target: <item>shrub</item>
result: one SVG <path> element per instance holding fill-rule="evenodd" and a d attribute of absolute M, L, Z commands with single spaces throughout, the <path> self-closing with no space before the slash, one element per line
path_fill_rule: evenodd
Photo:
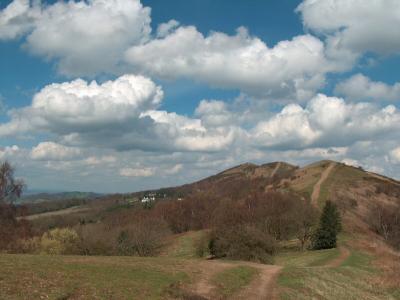
<path fill-rule="evenodd" d="M 387 243 L 397 249 L 400 249 L 400 206 L 388 206 L 376 205 L 371 211 L 368 218 L 369 223 L 372 229 L 383 237 Z"/>
<path fill-rule="evenodd" d="M 16 215 L 16 209 L 14 205 L 3 202 L 0 201 L 0 251 L 4 250 L 8 252 L 19 252 L 19 240 L 28 238 L 32 236 L 32 230 L 30 222 L 26 220 L 17 220 Z"/>
<path fill-rule="evenodd" d="M 210 234 L 208 233 L 204 234 L 199 238 L 199 239 L 195 241 L 195 250 L 196 256 L 200 257 L 204 257 L 210 254 L 209 245 L 210 238 Z"/>
<path fill-rule="evenodd" d="M 253 226 L 239 226 L 237 227 L 232 227 L 221 230 L 219 229 L 214 231 L 209 242 L 209 250 L 212 255 L 218 258 L 224 257 L 232 259 L 255 261 L 263 263 L 272 263 L 272 256 L 275 252 L 275 241 L 268 233 L 264 232 Z"/>
<path fill-rule="evenodd" d="M 150 256 L 156 255 L 164 243 L 164 239 L 169 233 L 169 231 L 166 223 L 162 221 L 144 219 L 142 220 L 137 220 L 134 224 L 123 227 L 119 229 L 119 233 L 117 237 L 117 251 L 119 255 L 127 255 Z"/>
<path fill-rule="evenodd" d="M 42 235 L 40 242 L 40 252 L 44 254 L 54 254 L 52 255 L 61 254 L 77 254 L 79 247 L 79 239 L 78 235 L 75 230 L 67 228 L 61 229 L 54 229 L 47 232 Z"/>
<path fill-rule="evenodd" d="M 156 255 L 158 251 L 163 245 L 166 236 L 170 234 L 167 224 L 162 220 L 154 218 L 147 214 L 142 215 L 138 214 L 131 217 L 134 219 L 125 220 L 121 218 L 119 222 L 104 221 L 104 223 L 91 224 L 80 226 L 78 230 L 81 241 L 81 252 L 87 255 L 122 255 L 129 256 L 133 255 L 142 256 L 151 256 Z"/>

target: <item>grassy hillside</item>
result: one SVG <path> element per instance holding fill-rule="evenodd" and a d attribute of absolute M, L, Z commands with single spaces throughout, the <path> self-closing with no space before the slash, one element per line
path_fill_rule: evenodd
<path fill-rule="evenodd" d="M 254 299 L 258 297 L 272 299 L 400 299 L 400 253 L 387 245 L 398 246 L 394 230 L 391 242 L 382 235 L 374 221 L 386 221 L 382 214 L 395 213 L 400 206 L 400 182 L 333 161 L 322 161 L 300 168 L 280 162 L 262 165 L 244 164 L 191 184 L 156 191 L 158 201 L 145 205 L 138 201 L 145 192 L 128 195 L 117 195 L 66 210 L 31 216 L 33 228 L 41 234 L 51 228 L 70 227 L 79 232 L 79 254 L 104 255 L 143 255 L 136 253 L 117 252 L 133 247 L 123 241 L 148 242 L 147 238 L 154 237 L 154 251 L 146 254 L 160 256 L 156 258 L 82 256 L 0 255 L 0 299 L 233 299 Z M 299 251 L 298 229 L 290 226 L 303 217 L 300 210 L 308 205 L 317 216 L 327 199 L 337 204 L 342 218 L 343 228 L 337 249 L 314 251 Z M 223 259 L 205 260 L 197 257 L 198 244 L 209 254 L 212 233 L 225 243 L 240 244 L 242 248 L 227 247 L 226 253 L 218 258 L 247 259 L 256 262 L 230 261 Z M 260 233 L 281 234 L 273 236 L 268 253 L 270 260 L 260 260 L 252 251 L 269 238 Z M 236 252 L 248 251 L 251 256 L 227 256 Z M 244 236 L 240 239 L 224 239 L 227 233 L 229 237 Z M 275 266 L 259 264 L 259 262 L 273 262 Z M 267 231 L 260 231 L 265 224 Z M 226 231 L 217 231 L 223 226 Z M 153 234 L 163 232 L 160 236 Z"/>
<path fill-rule="evenodd" d="M 1 278 L 0 291 L 0 299 L 127 299 L 132 299 L 132 295 L 137 299 L 161 299 L 167 294 L 169 287 L 190 281 L 196 268 L 183 262 L 174 260 L 153 258 L 111 257 L 56 256 L 26 255 L 0 255 Z"/>
<path fill-rule="evenodd" d="M 0 299 L 181 299 L 249 299 L 250 292 L 255 290 L 261 280 L 262 265 L 241 262 L 219 261 L 206 261 L 189 257 L 194 257 L 182 236 L 176 242 L 177 253 L 185 253 L 184 258 L 161 257 L 157 258 L 61 256 L 29 255 L 18 255 L 0 254 L 0 261 Z M 341 242 L 339 249 L 312 251 L 303 251 L 288 250 L 276 257 L 275 264 L 283 267 L 280 272 L 272 288 L 276 289 L 275 299 L 400 299 L 400 286 L 386 284 L 384 265 L 375 263 L 379 257 L 370 251 Z M 192 240 L 197 235 L 191 232 L 185 240 Z M 342 247 L 347 249 L 348 253 L 343 256 Z"/>

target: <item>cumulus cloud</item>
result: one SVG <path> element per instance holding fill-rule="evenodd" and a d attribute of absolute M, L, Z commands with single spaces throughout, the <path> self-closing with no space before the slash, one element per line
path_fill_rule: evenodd
<path fill-rule="evenodd" d="M 150 168 L 122 168 L 119 173 L 121 176 L 128 177 L 149 177 L 154 175 L 154 169 Z"/>
<path fill-rule="evenodd" d="M 376 82 L 361 74 L 357 74 L 344 81 L 336 85 L 335 89 L 335 93 L 345 96 L 347 99 L 358 100 L 390 101 L 400 100 L 400 82 L 398 82 L 393 85 L 389 85 L 383 82 Z"/>
<path fill-rule="evenodd" d="M 32 149 L 31 154 L 32 159 L 37 160 L 57 161 L 58 160 L 69 160 L 79 158 L 82 154 L 81 150 L 77 148 L 69 147 L 53 142 L 42 142 Z"/>
<path fill-rule="evenodd" d="M 30 31 L 33 27 L 33 22 L 39 17 L 41 12 L 40 7 L 37 2 L 34 2 L 31 7 L 30 0 L 13 0 L 7 7 L 0 11 L 0 40 L 11 40 L 20 37 Z"/>
<path fill-rule="evenodd" d="M 13 0 L 0 14 L 0 39 L 12 39 L 27 34 L 25 48 L 34 54 L 58 61 L 58 69 L 60 73 L 71 76 L 82 75 L 92 75 L 101 72 L 114 73 L 119 66 L 124 51 L 130 46 L 142 43 L 149 38 L 151 32 L 150 21 L 150 8 L 144 7 L 139 0 L 101 0 L 57 2 L 53 4 L 39 4 L 34 0 L 31 5 L 29 0 Z"/>
<path fill-rule="evenodd" d="M 179 26 L 179 22 L 173 19 L 169 21 L 168 22 L 159 24 L 157 28 L 157 37 L 160 38 L 166 37 L 168 35 Z"/>
<path fill-rule="evenodd" d="M 183 164 L 177 164 L 171 168 L 168 169 L 164 172 L 168 175 L 174 175 L 180 172 L 183 168 Z"/>
<path fill-rule="evenodd" d="M 0 147 L 0 158 L 1 160 L 6 159 L 13 156 L 14 155 L 20 151 L 20 148 L 16 145 L 12 145 L 14 146 L 7 146 L 3 148 Z"/>
<path fill-rule="evenodd" d="M 91 165 L 99 165 L 112 164 L 116 162 L 117 162 L 117 158 L 115 156 L 111 155 L 106 155 L 99 157 L 95 156 L 91 156 L 86 159 L 85 162 L 86 164 Z"/>
<path fill-rule="evenodd" d="M 158 134 L 160 143 L 165 137 L 169 141 L 174 149 L 182 151 L 220 151 L 232 144 L 238 133 L 237 128 L 231 127 L 205 127 L 200 119 L 193 119 L 173 113 L 169 113 L 165 111 L 157 111 L 153 110 L 142 113 L 141 117 L 149 117 L 154 122 L 155 128 L 155 132 Z"/>
<path fill-rule="evenodd" d="M 10 111 L 10 121 L 0 125 L 0 136 L 13 136 L 25 133 L 46 133 L 56 136 L 61 143 L 68 146 L 89 147 L 98 147 L 125 150 L 138 149 L 148 151 L 218 151 L 230 145 L 234 140 L 237 130 L 231 127 L 213 127 L 208 124 L 203 124 L 201 119 L 192 118 L 156 109 L 160 104 L 163 94 L 162 89 L 149 79 L 142 76 L 125 75 L 115 80 L 99 84 L 94 81 L 89 83 L 80 79 L 69 82 L 48 85 L 35 95 L 30 106 Z"/>
<path fill-rule="evenodd" d="M 398 147 L 390 151 L 390 156 L 391 162 L 395 163 L 400 164 L 400 147 Z"/>
<path fill-rule="evenodd" d="M 239 89 L 247 93 L 275 97 L 292 97 L 303 99 L 309 97 L 324 84 L 325 74 L 334 67 L 325 59 L 323 42 L 310 35 L 304 35 L 295 37 L 291 40 L 282 41 L 271 48 L 258 38 L 250 36 L 246 29 L 242 27 L 238 29 L 236 35 L 231 36 L 220 32 L 213 32 L 205 36 L 192 26 L 179 28 L 162 38 L 154 39 L 144 44 L 131 47 L 126 53 L 126 60 L 134 69 L 159 78 L 170 78 L 174 79 L 183 77 L 206 83 L 215 87 Z"/>
<path fill-rule="evenodd" d="M 255 144 L 261 147 L 285 149 L 291 149 L 321 146 L 325 147 L 350 145 L 356 141 L 363 140 L 384 138 L 396 133 L 400 128 L 400 114 L 396 108 L 392 105 L 381 108 L 368 103 L 347 104 L 343 99 L 334 97 L 328 97 L 322 94 L 319 94 L 311 100 L 304 108 L 296 104 L 291 104 L 286 106 L 277 114 L 268 120 L 260 122 L 251 132 Z"/>
<path fill-rule="evenodd" d="M 19 132 L 40 131 L 46 131 L 63 135 L 109 128 L 109 126 L 116 126 L 133 119 L 137 119 L 141 112 L 148 109 L 155 108 L 159 105 L 163 95 L 162 89 L 149 79 L 141 76 L 125 75 L 113 81 L 108 81 L 100 85 L 94 81 L 90 83 L 80 79 L 69 82 L 48 85 L 35 95 L 31 106 L 15 110 L 10 112 L 11 122 L 0 125 L 0 136 L 11 136 Z"/>
<path fill-rule="evenodd" d="M 342 62 L 343 68 L 346 68 L 346 64 L 352 65 L 360 55 L 367 52 L 371 52 L 384 55 L 400 53 L 400 33 L 397 29 L 400 25 L 399 10 L 400 12 L 400 2 L 396 0 L 372 0 L 367 3 L 362 0 L 304 0 L 297 9 L 301 14 L 304 26 L 309 29 L 319 34 L 327 36 L 327 55 Z"/>
<path fill-rule="evenodd" d="M 204 124 L 212 126 L 221 126 L 230 124 L 234 123 L 233 116 L 231 112 L 229 111 L 225 102 L 216 100 L 202 100 L 199 104 L 195 111 L 195 115 L 201 119 Z"/>
<path fill-rule="evenodd" d="M 267 46 L 261 39 L 251 36 L 244 27 L 238 27 L 236 35 L 230 35 L 220 32 L 212 32 L 206 37 L 193 26 L 179 26 L 179 21 L 173 20 L 158 25 L 155 35 L 151 35 L 151 25 L 150 8 L 143 6 L 139 0 L 117 0 L 59 1 L 53 4 L 36 4 L 27 0 L 15 0 L 0 13 L 1 35 L 8 39 L 25 36 L 25 48 L 33 54 L 56 61 L 60 73 L 70 76 L 94 76 L 102 73 L 121 74 L 129 71 L 163 78 L 188 78 L 208 84 L 214 87 L 238 89 L 248 94 L 272 98 L 307 100 L 324 85 L 326 72 L 337 71 L 336 65 L 326 59 L 324 44 L 314 36 L 302 35 L 278 43 L 272 47 Z"/>

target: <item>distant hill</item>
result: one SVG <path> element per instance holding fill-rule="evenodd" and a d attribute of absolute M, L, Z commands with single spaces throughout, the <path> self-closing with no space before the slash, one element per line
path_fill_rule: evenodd
<path fill-rule="evenodd" d="M 196 182 L 180 186 L 140 192 L 132 195 L 141 197 L 147 193 L 155 193 L 158 198 L 178 199 L 198 194 L 206 194 L 212 197 L 227 198 L 234 200 L 239 200 L 249 196 L 256 191 L 276 191 L 298 193 L 302 198 L 310 200 L 315 206 L 321 208 L 327 199 L 337 203 L 343 212 L 345 221 L 351 226 L 355 226 L 366 229 L 370 212 L 374 211 L 377 205 L 388 207 L 400 205 L 400 182 L 382 175 L 366 171 L 359 167 L 350 166 L 343 163 L 328 160 L 324 160 L 301 167 L 296 166 L 283 162 L 275 162 L 259 165 L 248 163 L 242 164 Z"/>
<path fill-rule="evenodd" d="M 18 201 L 18 203 L 40 202 L 47 201 L 55 201 L 71 199 L 86 199 L 91 200 L 105 195 L 97 193 L 89 192 L 84 192 L 74 191 L 72 192 L 47 193 L 46 192 L 42 193 L 32 194 L 22 196 Z"/>
<path fill-rule="evenodd" d="M 108 210 L 110 205 L 117 207 L 132 203 L 132 199 L 138 200 L 149 194 L 154 194 L 157 200 L 183 200 L 188 197 L 196 197 L 201 200 L 205 196 L 216 199 L 230 199 L 234 201 L 241 201 L 257 193 L 274 192 L 293 193 L 310 202 L 315 206 L 321 209 L 327 199 L 336 203 L 342 212 L 344 224 L 359 231 L 368 231 L 370 227 L 370 217 L 376 210 L 378 206 L 389 209 L 400 206 L 400 182 L 384 176 L 338 162 L 328 160 L 324 160 L 300 167 L 283 162 L 275 162 L 259 165 L 248 163 L 239 165 L 198 181 L 180 186 L 137 192 L 129 194 L 103 195 L 95 193 L 76 192 L 54 193 L 41 193 L 24 197 L 19 201 L 26 202 L 55 201 L 69 199 L 85 199 L 89 200 L 97 198 L 104 199 L 90 205 L 89 210 Z"/>

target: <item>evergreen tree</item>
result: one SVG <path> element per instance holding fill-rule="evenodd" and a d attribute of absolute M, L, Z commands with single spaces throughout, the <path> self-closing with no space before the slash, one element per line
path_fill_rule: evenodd
<path fill-rule="evenodd" d="M 338 210 L 336 205 L 331 201 L 327 201 L 324 207 L 322 214 L 321 214 L 319 226 L 313 237 L 312 245 L 314 250 L 322 249 L 326 249 L 335 248 L 337 240 L 337 235 L 341 230 L 341 221 L 340 214 Z"/>

